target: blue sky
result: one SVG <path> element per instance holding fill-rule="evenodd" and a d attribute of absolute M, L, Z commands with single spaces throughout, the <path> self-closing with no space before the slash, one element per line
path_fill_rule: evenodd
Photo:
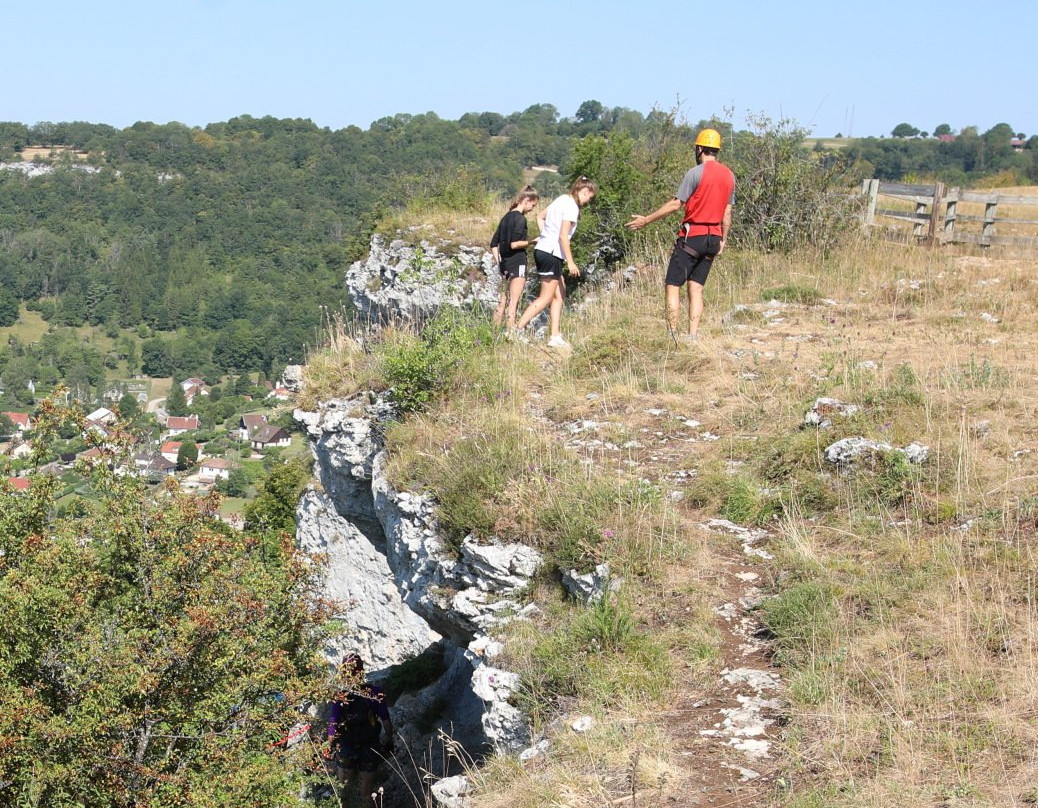
<path fill-rule="evenodd" d="M 742 127 L 749 113 L 794 119 L 817 135 L 886 135 L 902 120 L 928 132 L 940 123 L 986 129 L 1002 121 L 1029 135 L 1038 133 L 1038 99 L 1032 70 L 1038 3 L 1010 0 L 989 4 L 959 2 L 770 2 L 685 3 L 638 0 L 419 3 L 409 0 L 355 3 L 344 0 L 153 0 L 54 1 L 7 11 L 0 57 L 6 87 L 0 95 L 0 120 L 25 122 L 86 120 L 124 127 L 140 120 L 201 125 L 243 115 L 308 118 L 333 130 L 352 124 L 364 127 L 386 114 L 433 112 L 451 120 L 468 111 L 513 112 L 537 103 L 553 103 L 563 116 L 572 116 L 584 99 L 646 111 L 677 106 L 690 121 L 719 114 Z"/>

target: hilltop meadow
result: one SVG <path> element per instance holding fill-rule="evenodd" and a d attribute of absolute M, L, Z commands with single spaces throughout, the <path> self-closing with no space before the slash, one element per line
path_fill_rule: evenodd
<path fill-rule="evenodd" d="M 331 329 L 326 350 L 310 364 L 310 400 L 365 387 L 429 383 L 430 403 L 401 420 L 386 437 L 399 486 L 432 492 L 449 536 L 481 535 L 533 541 L 559 570 L 607 562 L 624 583 L 616 597 L 590 610 L 567 601 L 549 573 L 530 596 L 544 617 L 509 629 L 509 663 L 523 675 L 526 707 L 553 743 L 546 761 L 522 767 L 504 758 L 472 774 L 480 789 L 473 806 L 592 806 L 649 800 L 656 804 L 826 806 L 1028 805 L 1035 802 L 1035 537 L 1038 530 L 1035 333 L 1038 281 L 1029 258 L 890 244 L 855 233 L 824 254 L 806 247 L 783 254 L 743 249 L 719 259 L 708 286 L 704 334 L 694 346 L 676 346 L 663 327 L 661 277 L 668 246 L 662 233 L 642 247 L 633 279 L 588 301 L 567 322 L 572 354 L 494 340 L 480 316 L 451 315 L 451 345 L 402 330 L 386 331 L 374 348 L 362 350 L 345 328 Z M 768 640 L 762 663 L 781 681 L 780 705 L 766 731 L 771 757 L 753 762 L 710 739 L 727 672 L 740 659 L 721 607 L 732 599 L 734 575 L 757 574 L 762 597 L 749 608 Z M 887 444 L 857 466 L 839 466 L 824 459 L 827 446 L 856 435 Z M 706 528 L 716 516 L 765 533 L 766 557 L 747 560 L 739 538 Z M 804 425 L 804 415 L 821 396 L 859 407 L 827 428 Z M 597 721 L 586 735 L 567 731 L 567 718 L 588 714 Z M 918 466 L 896 450 L 915 441 L 930 449 Z M 444 213 L 452 228 L 465 228 L 464 217 Z M 411 356 L 406 372 L 392 359 Z"/>

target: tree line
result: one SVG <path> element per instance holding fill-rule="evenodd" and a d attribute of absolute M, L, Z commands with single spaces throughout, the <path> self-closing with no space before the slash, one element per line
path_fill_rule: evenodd
<path fill-rule="evenodd" d="M 1025 137 L 1007 123 L 1000 123 L 982 133 L 970 125 L 954 135 L 948 123 L 936 126 L 933 138 L 904 122 L 893 129 L 893 138 L 863 138 L 849 142 L 844 151 L 848 160 L 859 163 L 859 174 L 893 182 L 907 179 L 940 180 L 949 185 L 968 186 L 980 184 L 1021 185 L 1038 182 L 1038 136 Z"/>

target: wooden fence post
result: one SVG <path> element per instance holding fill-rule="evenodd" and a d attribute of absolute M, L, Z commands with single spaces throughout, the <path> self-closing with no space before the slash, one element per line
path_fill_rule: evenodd
<path fill-rule="evenodd" d="M 927 239 L 930 245 L 937 244 L 937 225 L 940 214 L 940 208 L 945 192 L 945 185 L 941 182 L 935 182 Z"/>
<path fill-rule="evenodd" d="M 923 236 L 923 224 L 922 219 L 925 215 L 927 202 L 917 202 L 915 208 L 915 222 L 913 225 L 913 236 L 917 241 Z"/>
<path fill-rule="evenodd" d="M 875 213 L 877 205 L 879 183 L 879 179 L 867 179 L 863 181 L 863 193 L 868 193 L 868 200 L 865 215 L 865 226 L 871 226 L 875 225 Z"/>
<path fill-rule="evenodd" d="M 985 203 L 985 211 L 980 243 L 985 246 L 990 246 L 991 243 L 990 238 L 994 231 L 995 221 L 997 210 L 998 198 L 997 197 Z"/>
<path fill-rule="evenodd" d="M 955 235 L 954 231 L 957 215 L 957 204 L 959 193 L 959 188 L 954 188 L 949 195 L 947 205 L 944 221 L 944 230 L 943 239 L 944 243 L 951 243 L 955 241 Z"/>

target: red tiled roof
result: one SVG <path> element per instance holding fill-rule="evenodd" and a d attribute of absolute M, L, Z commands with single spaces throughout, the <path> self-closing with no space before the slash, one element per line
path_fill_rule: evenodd
<path fill-rule="evenodd" d="M 8 412 L 1 413 L 6 416 L 15 424 L 23 427 L 28 428 L 30 417 L 28 413 Z"/>

